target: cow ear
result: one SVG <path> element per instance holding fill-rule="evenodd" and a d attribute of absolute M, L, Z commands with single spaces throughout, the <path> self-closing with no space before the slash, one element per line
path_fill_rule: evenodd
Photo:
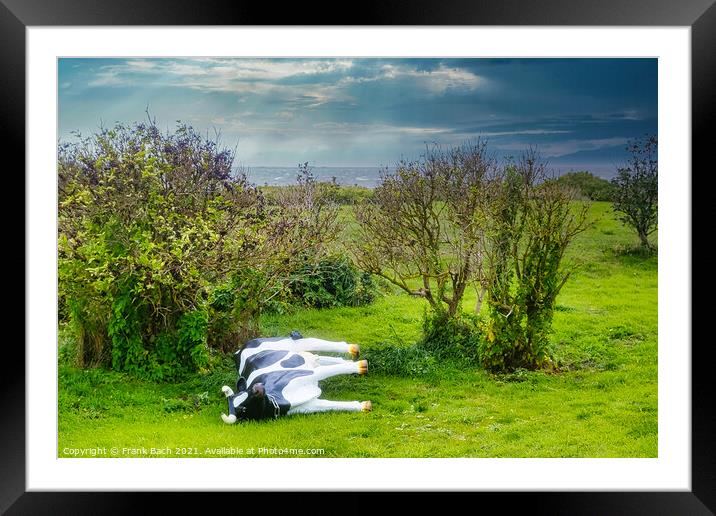
<path fill-rule="evenodd" d="M 236 388 L 237 392 L 241 392 L 245 391 L 247 387 L 245 378 L 241 377 L 239 377 L 236 384 Z"/>

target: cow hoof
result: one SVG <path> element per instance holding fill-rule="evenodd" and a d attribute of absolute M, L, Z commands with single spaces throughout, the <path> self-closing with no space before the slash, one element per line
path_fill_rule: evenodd
<path fill-rule="evenodd" d="M 367 374 L 368 370 L 368 364 L 367 360 L 361 360 L 358 364 L 358 374 L 363 375 Z"/>
<path fill-rule="evenodd" d="M 350 354 L 354 359 L 358 357 L 360 352 L 359 346 L 355 344 L 350 344 L 349 347 L 349 352 Z"/>
<path fill-rule="evenodd" d="M 372 405 L 371 401 L 363 401 L 361 404 L 361 408 L 362 412 L 368 412 L 372 411 Z"/>

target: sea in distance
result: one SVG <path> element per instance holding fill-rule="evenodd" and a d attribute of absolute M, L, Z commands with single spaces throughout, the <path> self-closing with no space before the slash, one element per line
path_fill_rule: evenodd
<path fill-rule="evenodd" d="M 338 185 L 360 186 L 374 188 L 379 182 L 381 172 L 386 171 L 385 167 L 320 167 L 310 167 L 310 170 L 317 181 L 332 181 L 334 177 Z M 273 186 L 296 184 L 299 167 L 256 167 L 246 166 L 244 170 L 249 181 L 258 186 L 268 185 Z"/>

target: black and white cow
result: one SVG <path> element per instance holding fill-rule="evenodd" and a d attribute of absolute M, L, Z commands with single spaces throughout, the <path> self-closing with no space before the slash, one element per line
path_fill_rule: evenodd
<path fill-rule="evenodd" d="M 304 338 L 294 331 L 289 338 L 259 338 L 251 340 L 239 351 L 234 354 L 239 377 L 236 386 L 236 393 L 228 386 L 223 386 L 222 390 L 228 399 L 229 414 L 220 415 L 225 423 L 232 424 L 239 420 L 256 420 L 296 414 L 330 411 L 371 411 L 371 401 L 332 401 L 319 399 L 321 392 L 318 381 L 337 375 L 346 374 L 367 374 L 367 360 L 354 361 L 336 357 L 317 355 L 309 351 L 350 354 L 355 359 L 359 353 L 359 346 L 343 342 L 334 342 L 313 338 Z"/>

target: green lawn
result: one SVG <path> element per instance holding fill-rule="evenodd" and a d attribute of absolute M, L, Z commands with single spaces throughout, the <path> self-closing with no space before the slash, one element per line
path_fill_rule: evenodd
<path fill-rule="evenodd" d="M 636 236 L 613 220 L 608 203 L 594 203 L 591 212 L 599 220 L 593 228 L 580 236 L 568 253 L 580 265 L 560 295 L 554 323 L 554 355 L 559 365 L 559 373 L 524 372 L 499 377 L 451 363 L 438 364 L 431 372 L 414 378 L 379 375 L 369 370 L 368 376 L 336 377 L 321 383 L 326 400 L 372 400 L 374 412 L 317 414 L 247 424 L 225 425 L 218 416 L 227 409 L 220 386 L 235 383 L 235 374 L 228 359 L 225 368 L 176 384 L 156 384 L 101 370 L 79 370 L 59 364 L 59 456 L 68 457 L 91 448 L 104 448 L 97 456 L 215 457 L 248 455 L 269 457 L 278 455 L 264 449 L 319 450 L 321 457 L 657 457 L 657 260 L 621 251 L 636 243 Z M 305 335 L 358 343 L 369 357 L 371 349 L 389 345 L 408 345 L 419 339 L 424 302 L 395 292 L 366 307 L 300 311 L 292 315 L 266 316 L 262 322 L 265 335 L 285 335 L 295 328 Z M 474 305 L 474 294 L 469 294 L 464 303 L 466 311 Z"/>

